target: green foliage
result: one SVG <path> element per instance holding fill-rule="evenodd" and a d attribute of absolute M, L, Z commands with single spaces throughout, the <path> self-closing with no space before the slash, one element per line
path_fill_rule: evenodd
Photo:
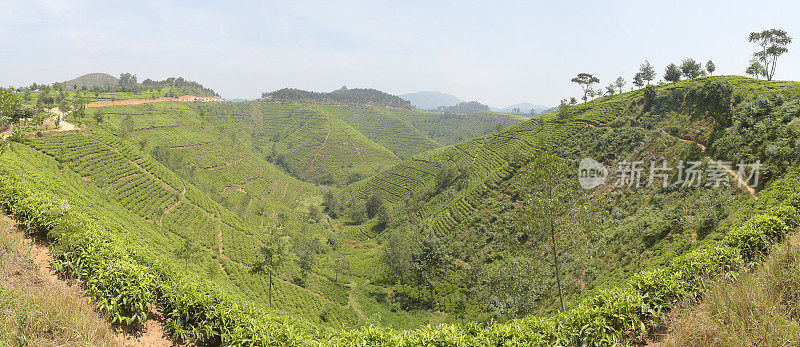
<path fill-rule="evenodd" d="M 680 81 L 681 76 L 682 72 L 679 67 L 675 64 L 674 63 L 670 63 L 666 68 L 664 75 L 664 79 L 667 81 L 675 83 L 676 82 Z"/>
<path fill-rule="evenodd" d="M 270 92 L 263 92 L 262 99 L 271 101 L 290 102 L 303 100 L 326 104 L 375 105 L 399 107 L 410 107 L 409 102 L 398 97 L 373 89 L 349 89 L 343 86 L 341 89 L 328 93 L 312 92 L 290 88 L 286 88 Z"/>
<path fill-rule="evenodd" d="M 14 117 L 19 111 L 21 108 L 21 102 L 11 87 L 6 88 L 0 88 L 0 127 L 10 123 Z"/>
<path fill-rule="evenodd" d="M 682 63 L 680 69 L 684 77 L 688 79 L 692 80 L 705 74 L 701 64 L 696 62 L 690 58 L 685 58 Z"/>
<path fill-rule="evenodd" d="M 470 114 L 490 111 L 490 107 L 486 105 L 480 103 L 476 101 L 471 101 L 469 102 L 460 102 L 459 104 L 451 106 L 442 106 L 438 107 L 435 111 L 437 112 L 457 114 Z"/>
<path fill-rule="evenodd" d="M 788 231 L 788 228 L 783 219 L 776 216 L 764 215 L 760 215 L 749 220 L 726 236 L 725 243 L 731 247 L 735 247 L 741 250 L 742 256 L 745 260 L 750 261 L 754 260 L 757 256 L 766 254 L 770 245 L 783 239 Z M 783 216 L 785 218 L 795 218 L 797 212 L 795 211 Z M 782 210 L 781 213 L 786 213 Z"/>
<path fill-rule="evenodd" d="M 760 32 L 751 32 L 749 35 L 749 42 L 754 42 L 762 48 L 752 54 L 754 59 L 763 63 L 763 68 L 764 76 L 769 82 L 773 78 L 777 63 L 777 59 L 789 50 L 785 47 L 793 41 L 784 30 L 776 29 L 771 29 Z"/>
<path fill-rule="evenodd" d="M 643 99 L 646 111 L 647 110 L 648 110 L 652 107 L 655 102 L 656 98 L 656 92 L 654 87 L 649 85 L 644 88 Z"/>
<path fill-rule="evenodd" d="M 509 217 L 521 200 L 525 170 L 554 154 L 569 158 L 600 154 L 610 157 L 610 148 L 627 153 L 642 150 L 640 156 L 683 155 L 690 145 L 661 133 L 658 124 L 679 118 L 672 113 L 685 100 L 675 97 L 707 80 L 652 87 L 657 92 L 650 112 L 641 110 L 642 91 L 598 99 L 577 107 L 566 108 L 562 116 L 547 116 L 452 146 L 418 154 L 343 189 L 338 197 L 331 193 L 323 197 L 327 208 L 343 199 L 355 202 L 363 225 L 341 225 L 339 220 L 323 232 L 303 221 L 304 208 L 327 188 L 306 195 L 292 192 L 293 188 L 309 189 L 250 153 L 254 139 L 235 135 L 246 124 L 257 124 L 268 116 L 249 105 L 220 107 L 213 112 L 184 105 L 120 108 L 108 111 L 137 114 L 136 139 L 121 140 L 105 132 L 116 129 L 123 117 L 115 116 L 89 135 L 68 135 L 27 141 L 0 155 L 0 199 L 31 229 L 49 233 L 65 252 L 63 270 L 98 278 L 91 292 L 105 309 L 125 323 L 138 323 L 143 309 L 156 302 L 165 317 L 169 333 L 193 344 L 379 345 L 490 345 L 571 344 L 602 345 L 634 341 L 682 298 L 699 293 L 704 283 L 719 275 L 732 276 L 745 260 L 757 259 L 797 223 L 796 201 L 790 199 L 796 183 L 779 179 L 780 169 L 758 203 L 758 212 L 738 222 L 709 223 L 706 238 L 687 242 L 696 230 L 693 219 L 724 220 L 728 204 L 705 212 L 673 210 L 675 200 L 694 209 L 706 194 L 682 190 L 643 193 L 615 192 L 600 196 L 614 206 L 583 204 L 602 217 L 597 229 L 581 233 L 571 241 L 584 243 L 594 262 L 580 282 L 606 284 L 604 291 L 592 286 L 573 298 L 566 311 L 521 319 L 510 318 L 546 309 L 547 283 L 524 278 L 512 282 L 513 273 L 549 268 L 526 260 L 533 235 L 513 227 Z M 356 314 L 346 306 L 352 292 L 332 277 L 345 276 L 345 283 L 366 280 L 357 274 L 374 273 L 374 283 L 380 283 L 379 258 L 384 258 L 391 275 L 409 280 L 389 300 L 409 298 L 439 311 L 471 310 L 466 319 L 485 314 L 485 299 L 472 291 L 487 278 L 498 283 L 493 290 L 522 294 L 491 301 L 502 314 L 497 324 L 453 323 L 402 331 L 374 326 L 357 329 L 308 325 L 263 314 L 267 289 L 276 314 L 347 326 Z M 248 272 L 268 259 L 259 255 L 259 241 L 269 246 L 271 238 L 280 234 L 327 235 L 340 232 L 337 252 L 320 245 L 315 268 L 288 261 L 267 271 L 275 276 L 274 286 Z M 180 153 L 204 170 L 194 178 L 215 184 L 200 190 L 134 147 L 141 136 L 162 149 L 152 153 Z M 172 253 L 188 236 L 198 240 L 201 257 L 177 271 Z M 765 86 L 744 79 L 719 77 L 741 91 L 776 90 L 794 98 L 794 85 L 776 83 Z M 775 97 L 756 118 L 742 115 L 741 122 L 770 118 L 778 107 L 787 119 L 795 116 Z M 226 273 L 210 284 L 205 278 L 207 265 L 223 265 Z M 286 277 L 304 270 L 304 289 L 291 284 Z M 333 260 L 351 261 L 350 271 L 325 266 Z M 301 123 L 321 117 L 310 112 L 291 114 Z M 576 275 L 585 257 L 563 262 Z M 654 131 L 627 126 L 647 117 Z M 370 217 L 388 221 L 389 234 L 383 234 Z M 37 195 L 39 209 L 25 208 L 27 196 Z M 220 136 L 221 142 L 208 145 L 204 130 Z M 269 192 L 268 203 L 253 198 L 252 191 Z M 217 156 L 246 163 L 222 166 Z M 424 235 L 418 247 L 396 247 L 414 244 L 411 237 Z M 235 213 L 208 197 L 226 200 Z M 417 291 L 403 291 L 405 285 L 417 285 Z M 714 232 L 734 230 L 724 238 Z M 390 288 L 373 296 L 391 295 Z M 605 282 L 592 280 L 612 274 Z M 609 130 L 609 123 L 624 125 Z M 215 125 L 203 125 L 200 117 Z"/>
<path fill-rule="evenodd" d="M 685 94 L 685 104 L 693 109 L 697 112 L 704 115 L 707 114 L 713 117 L 719 125 L 726 126 L 730 124 L 730 114 L 733 90 L 729 84 L 713 81 L 704 83 L 702 86 L 692 88 Z"/>

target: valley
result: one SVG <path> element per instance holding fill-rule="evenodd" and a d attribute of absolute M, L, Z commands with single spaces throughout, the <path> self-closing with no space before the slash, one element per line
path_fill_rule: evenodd
<path fill-rule="evenodd" d="M 780 223 L 794 229 L 793 190 L 785 188 L 798 156 L 772 156 L 767 153 L 793 150 L 800 84 L 793 82 L 768 82 L 733 76 L 715 76 L 683 81 L 603 97 L 530 119 L 495 113 L 460 115 L 423 112 L 380 96 L 388 105 L 351 104 L 305 99 L 228 102 L 209 97 L 184 96 L 137 100 L 147 89 L 112 102 L 108 93 L 60 92 L 64 100 L 97 100 L 44 114 L 62 116 L 58 131 L 36 130 L 3 146 L 0 156 L 0 202 L 31 232 L 45 233 L 53 244 L 55 270 L 85 282 L 88 292 L 115 324 L 151 324 L 149 307 L 154 304 L 163 315 L 163 330 L 176 341 L 232 344 L 243 340 L 350 343 L 367 340 L 410 346 L 422 341 L 557 341 L 563 337 L 636 341 L 631 331 L 644 334 L 664 329 L 658 318 L 708 277 L 736 270 L 753 256 L 732 234 L 775 208 Z M 593 158 L 610 168 L 610 176 L 619 176 L 627 161 L 657 162 L 675 166 L 694 161 L 709 168 L 722 165 L 727 184 L 667 185 L 666 181 L 681 180 L 680 173 L 669 173 L 663 186 L 606 185 L 588 191 L 564 184 L 557 213 L 530 209 L 554 198 L 541 188 L 575 180 L 574 165 L 582 158 Z M 733 170 L 735 163 L 756 158 L 764 164 L 761 184 L 748 182 Z M 552 328 L 555 322 L 567 326 L 586 319 L 601 323 L 594 333 Z M 649 297 L 651 311 L 614 313 Z M 697 94 L 703 102 L 730 105 L 722 111 L 698 106 Z M 554 214 L 559 235 L 542 234 Z M 766 127 L 773 136 L 757 137 L 752 131 Z M 561 269 L 553 275 L 552 250 Z M 674 286 L 668 293 L 659 288 L 664 282 Z M 632 320 L 613 321 L 619 313 Z M 199 90 L 186 90 L 187 95 L 202 95 Z M 749 125 L 724 119 L 745 119 Z"/>

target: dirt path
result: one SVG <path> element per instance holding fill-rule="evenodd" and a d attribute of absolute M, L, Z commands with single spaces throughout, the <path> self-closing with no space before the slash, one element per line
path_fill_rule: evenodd
<path fill-rule="evenodd" d="M 12 131 L 13 129 L 13 125 L 9 125 L 8 129 L 4 130 L 5 131 L 0 132 L 0 139 L 4 139 L 3 140 L 11 136 Z"/>
<path fill-rule="evenodd" d="M 696 144 L 700 147 L 706 160 L 713 165 L 719 165 L 727 173 L 736 180 L 739 186 L 744 188 L 754 199 L 758 199 L 755 189 L 748 184 L 747 183 L 744 178 L 737 176 L 737 172 L 727 165 L 719 163 L 710 157 L 705 155 L 706 147 L 705 145 L 692 140 L 670 135 L 665 130 L 660 130 L 663 134 L 681 141 Z M 582 120 L 577 120 L 593 128 L 596 127 L 606 127 L 609 125 L 603 125 L 588 121 Z"/>
<path fill-rule="evenodd" d="M 92 108 L 113 106 L 132 105 L 162 102 L 222 102 L 224 99 L 213 97 L 201 97 L 190 95 L 186 95 L 178 97 L 161 97 L 153 99 L 132 99 L 113 101 L 97 101 L 88 103 L 84 106 L 87 108 Z"/>
<path fill-rule="evenodd" d="M 58 107 L 52 109 L 46 110 L 55 115 L 51 118 L 54 123 L 57 118 L 59 120 L 59 124 L 58 128 L 54 130 L 59 132 L 64 131 L 74 131 L 79 129 L 75 124 L 70 123 L 65 120 L 67 113 L 60 111 Z"/>
<path fill-rule="evenodd" d="M 70 301 L 84 307 L 84 310 L 94 312 L 83 312 L 82 315 L 92 315 L 98 318 L 97 324 L 106 329 L 112 329 L 104 314 L 95 309 L 95 304 L 85 295 L 80 282 L 69 282 L 59 277 L 52 266 L 54 259 L 46 242 L 24 234 L 22 230 L 16 226 L 16 222 L 0 212 L 0 232 L 14 234 L 21 237 L 22 242 L 21 249 L 26 249 L 28 257 L 38 271 L 29 274 L 23 271 L 16 271 L 16 275 L 24 278 L 18 278 L 17 281 L 32 283 L 44 293 L 52 293 L 52 290 L 65 297 L 59 299 Z M 161 315 L 157 310 L 153 309 L 147 320 L 139 330 L 116 329 L 113 343 L 128 346 L 171 346 L 176 345 L 165 336 Z"/>
<path fill-rule="evenodd" d="M 736 180 L 739 186 L 745 188 L 748 193 L 755 199 L 758 199 L 754 188 L 747 184 L 743 177 L 738 176 L 736 171 L 727 165 L 718 162 L 706 155 L 703 157 L 713 165 L 719 165 L 727 173 Z M 674 136 L 670 135 L 663 130 L 662 129 L 662 133 L 668 136 L 673 137 L 681 141 L 686 142 L 697 144 L 701 149 L 704 154 L 707 148 L 706 146 L 695 141 Z"/>

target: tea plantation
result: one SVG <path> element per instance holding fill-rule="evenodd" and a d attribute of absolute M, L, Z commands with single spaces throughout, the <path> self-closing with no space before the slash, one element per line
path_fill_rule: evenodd
<path fill-rule="evenodd" d="M 0 153 L 0 204 L 29 230 L 50 239 L 58 271 L 84 282 L 86 290 L 115 323 L 135 326 L 145 320 L 153 304 L 162 313 L 166 332 L 181 343 L 237 345 L 385 345 L 389 346 L 596 345 L 645 342 L 649 334 L 664 328 L 664 317 L 684 299 L 701 297 L 707 281 L 733 277 L 753 266 L 798 227 L 800 167 L 796 146 L 800 137 L 800 83 L 759 81 L 741 77 L 725 76 L 700 78 L 600 98 L 526 121 L 503 114 L 441 115 L 404 108 L 268 101 L 203 103 L 170 102 L 104 107 L 67 117 L 81 129 L 70 133 L 47 132 L 5 145 Z M 615 175 L 624 161 L 712 164 L 760 160 L 764 171 L 755 196 L 730 181 L 728 185 L 613 187 L 585 190 L 566 187 L 559 199 L 544 197 L 543 182 L 574 182 L 577 162 L 586 156 L 601 161 Z M 553 221 L 569 230 L 550 251 L 540 215 L 556 204 L 567 205 Z M 556 281 L 551 251 L 558 253 L 559 277 Z M 264 264 L 283 256 L 282 262 L 267 271 Z M 101 122 L 91 115 L 99 110 L 104 116 Z M 563 311 L 556 287 L 564 293 Z"/>

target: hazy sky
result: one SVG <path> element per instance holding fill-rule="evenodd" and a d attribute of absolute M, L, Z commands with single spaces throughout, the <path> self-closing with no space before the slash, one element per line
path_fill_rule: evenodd
<path fill-rule="evenodd" d="M 27 85 L 33 82 L 63 81 L 88 72 L 135 73 L 140 79 L 179 76 L 198 81 L 227 98 L 256 98 L 264 91 L 290 87 L 329 92 L 342 86 L 375 88 L 396 94 L 432 89 L 498 107 L 525 101 L 553 106 L 562 98 L 579 95 L 579 88 L 568 81 L 579 72 L 595 73 L 605 86 L 620 74 L 629 82 L 641 62 L 648 58 L 661 77 L 665 64 L 691 57 L 703 62 L 713 58 L 719 74 L 742 74 L 755 46 L 747 42 L 748 32 L 776 27 L 786 30 L 797 40 L 779 62 L 776 79 L 800 80 L 800 5 L 798 1 L 547 1 L 493 2 L 375 1 L 276 2 L 180 1 L 0 1 L 0 85 Z"/>

